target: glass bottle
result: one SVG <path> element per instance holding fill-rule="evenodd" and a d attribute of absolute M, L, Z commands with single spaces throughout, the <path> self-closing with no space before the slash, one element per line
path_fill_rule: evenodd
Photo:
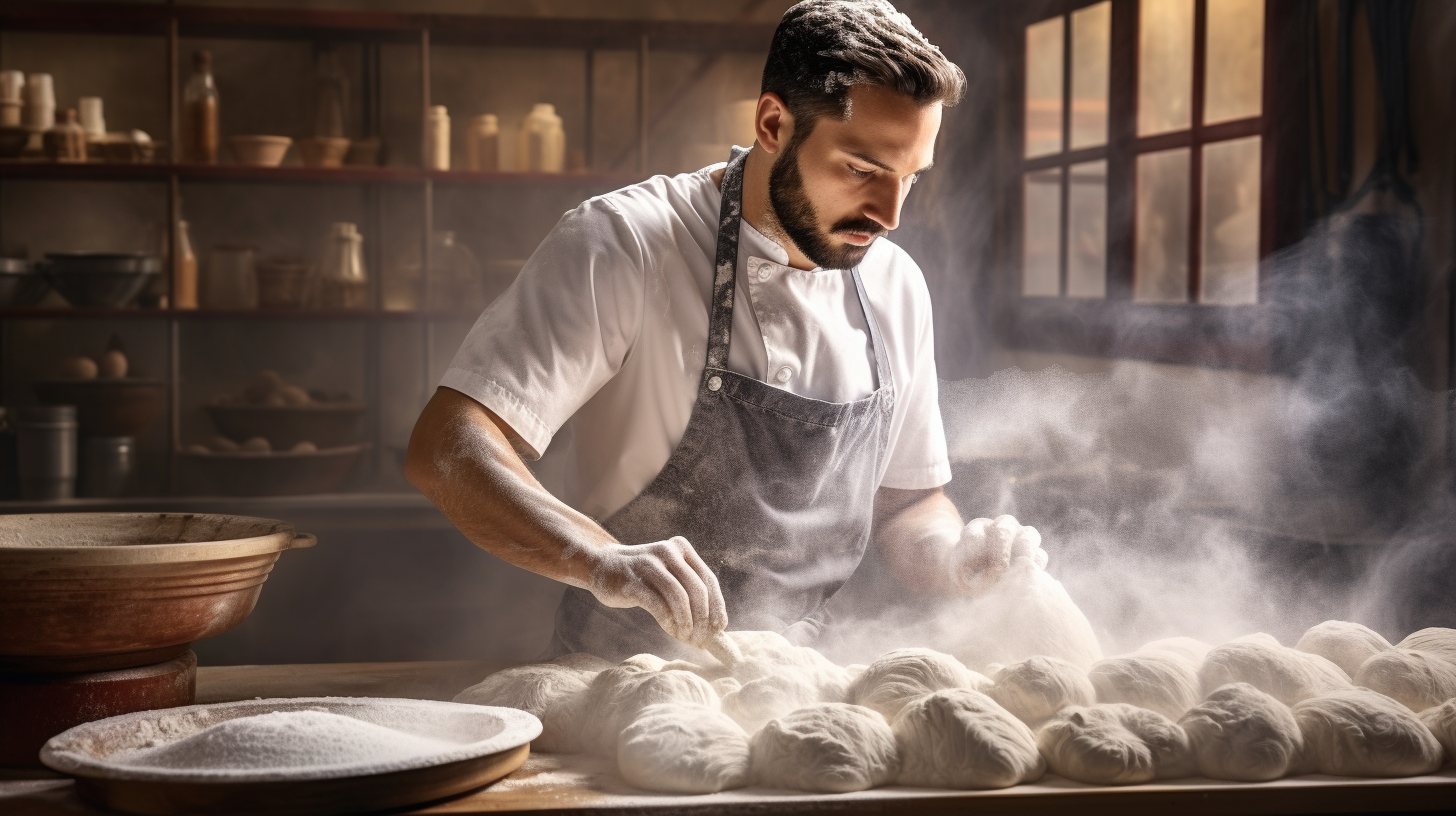
<path fill-rule="evenodd" d="M 484 283 L 480 266 L 471 250 L 464 245 L 456 242 L 454 231 L 441 231 L 433 233 L 430 269 L 430 309 L 438 311 L 474 313 L 482 310 L 486 307 Z"/>
<path fill-rule="evenodd" d="M 172 301 L 175 309 L 198 309 L 198 261 L 191 245 L 189 223 L 179 219 L 175 234 L 175 247 L 172 253 L 173 265 L 173 286 Z"/>
<path fill-rule="evenodd" d="M 333 45 L 325 45 L 316 52 L 313 93 L 314 115 L 314 136 L 326 138 L 341 138 L 345 136 L 345 123 L 347 119 L 348 80 L 340 62 L 337 50 Z"/>
<path fill-rule="evenodd" d="M 362 256 L 362 237 L 353 223 L 337 222 L 332 225 L 326 244 L 324 258 L 320 268 L 313 299 L 316 309 L 358 309 L 367 306 L 369 297 L 368 279 L 364 268 Z"/>
<path fill-rule="evenodd" d="M 219 97 L 212 75 L 212 54 L 206 50 L 195 52 L 193 59 L 193 72 L 186 84 L 183 95 L 183 124 L 181 161 L 211 164 L 217 164 L 219 144 Z"/>

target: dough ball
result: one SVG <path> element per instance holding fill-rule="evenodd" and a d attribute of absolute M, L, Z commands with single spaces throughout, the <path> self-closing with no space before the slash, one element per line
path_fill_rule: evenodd
<path fill-rule="evenodd" d="M 575 754 L 583 752 L 582 735 L 588 691 L 558 697 L 540 718 L 543 726 L 543 733 L 531 743 L 532 750 L 549 753 Z"/>
<path fill-rule="evenodd" d="M 1394 699 L 1414 712 L 1420 712 L 1456 697 L 1456 666 L 1433 654 L 1401 648 L 1382 652 L 1371 657 L 1361 665 L 1355 676 L 1355 685 L 1365 687 Z"/>
<path fill-rule="evenodd" d="M 1456 698 L 1437 706 L 1427 709 L 1419 714 L 1421 720 L 1437 739 L 1444 749 L 1447 761 L 1456 761 Z"/>
<path fill-rule="evenodd" d="M 210 449 L 215 452 L 235 452 L 241 448 L 236 441 L 224 436 L 219 435 L 213 437 L 207 444 Z"/>
<path fill-rule="evenodd" d="M 254 404 L 264 404 L 268 402 L 269 398 L 278 394 L 284 384 L 280 375 L 273 371 L 267 370 L 258 373 L 243 390 L 243 397 L 246 402 Z"/>
<path fill-rule="evenodd" d="M 1032 730 L 984 694 L 970 689 L 957 688 L 938 691 L 918 698 L 903 708 L 891 726 L 902 758 L 898 783 L 904 785 L 961 789 L 981 789 L 1004 788 L 1039 779 L 1046 769 Z"/>
<path fill-rule="evenodd" d="M 730 676 L 711 681 L 711 684 L 721 700 L 725 700 L 728 695 L 741 689 L 744 686 L 737 679 Z"/>
<path fill-rule="evenodd" d="M 1190 775 L 1195 767 L 1188 736 L 1179 725 L 1155 712 L 1124 704 L 1108 704 L 1088 707 L 1072 706 L 1063 709 L 1038 731 L 1038 745 L 1052 771 L 1067 778 L 1092 784 L 1136 784 L 1162 778 L 1173 778 Z"/>
<path fill-rule="evenodd" d="M 1388 697 L 1365 688 L 1353 688 L 1312 697 L 1293 706 L 1293 714 L 1304 736 L 1307 764 L 1318 772 L 1337 776 L 1392 777 L 1415 776 L 1434 772 L 1443 764 L 1443 749 L 1433 734 L 1414 713 Z"/>
<path fill-rule="evenodd" d="M 602 756 L 613 756 L 621 732 L 648 706 L 660 703 L 700 704 L 715 709 L 719 707 L 718 697 L 709 683 L 696 675 L 681 671 L 647 671 L 632 665 L 622 665 L 599 673 L 593 677 L 585 694 L 579 725 L 581 747 L 586 752 Z"/>
<path fill-rule="evenodd" d="M 1090 624 L 1061 584 L 1028 558 L 1015 558 L 1002 578 L 984 595 L 952 605 L 949 609 L 967 623 L 967 627 L 945 648 L 970 667 L 980 668 L 992 663 L 1010 664 L 1035 656 L 1059 657 L 1085 670 L 1104 656 Z"/>
<path fill-rule="evenodd" d="M 562 666 L 547 663 L 525 665 L 498 671 L 456 695 L 453 702 L 489 706 L 502 706 L 526 711 L 540 718 L 552 704 L 565 695 L 580 693 L 586 690 L 591 678 L 590 674 Z"/>
<path fill-rule="evenodd" d="M 290 407 L 302 407 L 310 404 L 311 399 L 307 391 L 295 385 L 286 385 L 281 387 L 277 393 L 281 397 L 284 404 Z"/>
<path fill-rule="evenodd" d="M 1246 682 L 1266 692 L 1288 705 L 1319 694 L 1351 687 L 1350 679 L 1340 668 L 1325 658 L 1289 648 L 1256 641 L 1234 641 L 1210 650 L 1199 670 L 1203 691 L 1208 692 L 1231 683 Z"/>
<path fill-rule="evenodd" d="M 1456 663 L 1456 629 L 1433 627 L 1417 631 L 1409 635 L 1396 646 L 1400 648 L 1429 653 L 1452 663 Z"/>
<path fill-rule="evenodd" d="M 1211 645 L 1193 638 L 1180 636 L 1154 640 L 1138 648 L 1137 653 L 1161 652 L 1170 653 L 1183 657 L 1189 661 L 1195 669 L 1201 665 L 1207 654 L 1212 649 Z"/>
<path fill-rule="evenodd" d="M 553 658 L 550 663 L 584 671 L 595 673 L 611 668 L 615 665 L 610 661 L 588 653 L 570 653 Z"/>
<path fill-rule="evenodd" d="M 1007 666 L 996 675 L 995 683 L 987 689 L 987 694 L 1000 705 L 1029 726 L 1037 726 L 1067 706 L 1091 706 L 1096 700 L 1096 693 L 1086 674 L 1078 667 L 1066 661 L 1049 657 L 1033 657 L 1024 661 Z"/>
<path fill-rule="evenodd" d="M 129 370 L 129 362 L 124 352 L 114 349 L 104 353 L 97 364 L 97 375 L 104 378 L 125 378 Z"/>
<path fill-rule="evenodd" d="M 749 738 L 740 727 L 725 715 L 708 707 L 697 705 L 664 703 L 649 706 L 622 732 L 617 745 L 618 768 L 623 778 L 633 786 L 655 791 L 692 794 L 703 794 L 741 787 L 747 784 L 750 761 Z"/>
<path fill-rule="evenodd" d="M 1247 634 L 1233 639 L 1228 643 L 1253 643 L 1273 647 L 1278 647 L 1282 645 L 1275 636 L 1262 632 Z"/>
<path fill-rule="evenodd" d="M 314 453 L 318 451 L 316 444 L 307 440 L 302 440 L 295 444 L 290 450 L 295 453 Z"/>
<path fill-rule="evenodd" d="M 1104 659 L 1093 666 L 1088 675 L 1098 703 L 1125 703 L 1151 710 L 1176 721 L 1202 698 L 1201 684 L 1193 663 L 1176 652 L 1156 650 L 1149 652 Z"/>
<path fill-rule="evenodd" d="M 239 449 L 243 451 L 250 452 L 266 453 L 271 452 L 272 448 L 269 440 L 263 437 L 254 437 L 247 440 L 240 445 Z"/>
<path fill-rule="evenodd" d="M 722 697 L 722 711 L 730 717 L 745 731 L 750 734 L 755 733 L 771 720 L 784 716 L 796 710 L 821 702 L 814 686 L 792 675 L 763 677 L 749 682 Z"/>
<path fill-rule="evenodd" d="M 947 688 L 983 689 L 991 683 L 987 678 L 968 669 L 951 655 L 925 648 L 907 648 L 887 652 L 873 662 L 854 680 L 849 689 L 849 702 L 875 710 L 888 719 L 893 719 L 906 704 L 921 695 Z"/>
<path fill-rule="evenodd" d="M 1332 620 L 1315 625 L 1305 632 L 1294 647 L 1300 651 L 1321 656 L 1336 664 L 1350 677 L 1354 677 L 1360 666 L 1373 655 L 1391 649 L 1391 644 L 1380 634 L 1358 623 Z"/>
<path fill-rule="evenodd" d="M 802 709 L 770 722 L 751 738 L 751 777 L 755 783 L 766 787 L 829 793 L 840 793 L 870 789 L 891 782 L 899 771 L 899 758 L 894 734 L 882 716 L 870 708 L 842 703 L 824 703 Z"/>
<path fill-rule="evenodd" d="M 1199 773 L 1213 779 L 1252 782 L 1271 781 L 1291 773 L 1299 761 L 1303 750 L 1303 737 L 1289 707 L 1272 696 L 1247 683 L 1237 683 L 1217 688 L 1178 721 L 1189 736 Z"/>
<path fill-rule="evenodd" d="M 58 371 L 58 376 L 63 379 L 87 380 L 97 378 L 99 371 L 99 367 L 96 361 L 89 357 L 83 356 L 67 357 L 61 364 Z"/>
<path fill-rule="evenodd" d="M 618 665 L 653 672 L 661 671 L 668 662 L 662 658 L 648 653 L 642 653 L 625 659 Z"/>
<path fill-rule="evenodd" d="M 829 660 L 813 648 L 794 645 L 778 633 L 759 631 L 738 631 L 726 633 L 742 653 L 743 660 L 732 668 L 732 676 L 743 684 L 766 677 L 792 675 L 814 688 L 817 700 L 827 702 L 841 702 L 847 700 L 848 690 L 852 678 L 846 670 Z"/>

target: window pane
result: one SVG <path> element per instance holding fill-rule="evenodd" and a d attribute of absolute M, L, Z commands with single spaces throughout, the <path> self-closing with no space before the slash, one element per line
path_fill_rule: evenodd
<path fill-rule="evenodd" d="M 1063 35 L 1064 18 L 1058 17 L 1026 27 L 1026 156 L 1033 157 L 1057 153 L 1062 150 L 1063 102 Z"/>
<path fill-rule="evenodd" d="M 1260 206 L 1260 137 L 1251 137 L 1206 145 L 1204 149 L 1201 303 L 1248 304 L 1257 302 L 1258 284 Z"/>
<path fill-rule="evenodd" d="M 1204 121 L 1212 123 L 1257 116 L 1261 114 L 1264 17 L 1264 0 L 1207 0 L 1207 60 Z"/>
<path fill-rule="evenodd" d="M 1107 140 L 1108 84 L 1111 20 L 1111 1 L 1106 1 L 1072 12 L 1072 69 L 1072 95 L 1071 149 L 1104 145 Z"/>
<path fill-rule="evenodd" d="M 1186 302 L 1188 293 L 1189 208 L 1190 156 L 1188 147 L 1140 155 L 1137 162 L 1136 205 L 1136 250 L 1134 293 L 1135 300 L 1146 302 Z"/>
<path fill-rule="evenodd" d="M 1055 169 L 1028 173 L 1024 178 L 1023 294 L 1027 296 L 1056 296 L 1060 294 L 1060 265 L 1061 169 Z"/>
<path fill-rule="evenodd" d="M 1191 127 L 1191 107 L 1194 19 L 1194 0 L 1141 0 L 1139 27 L 1138 135 L 1149 135 L 1185 129 Z"/>
<path fill-rule="evenodd" d="M 1067 293 L 1069 297 L 1104 298 L 1106 294 L 1106 218 L 1107 202 L 1106 181 L 1107 161 L 1095 161 L 1074 165 L 1070 169 L 1070 182 L 1068 211 L 1068 266 Z"/>

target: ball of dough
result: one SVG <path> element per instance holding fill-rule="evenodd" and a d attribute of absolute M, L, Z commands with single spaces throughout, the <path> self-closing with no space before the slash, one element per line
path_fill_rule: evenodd
<path fill-rule="evenodd" d="M 627 658 L 617 665 L 653 672 L 661 671 L 667 663 L 665 659 L 649 653 L 642 653 Z"/>
<path fill-rule="evenodd" d="M 1373 655 L 1393 648 L 1389 642 L 1378 633 L 1358 623 L 1332 620 L 1315 625 L 1305 632 L 1295 646 L 1297 650 L 1321 656 L 1336 664 L 1349 676 L 1354 677 L 1360 666 Z"/>
<path fill-rule="evenodd" d="M 83 356 L 74 356 L 66 359 L 62 362 L 58 372 L 60 378 L 85 380 L 94 379 L 98 376 L 99 367 L 96 361 L 89 357 Z"/>
<path fill-rule="evenodd" d="M 1148 709 L 1175 720 L 1199 702 L 1202 696 L 1200 679 L 1192 663 L 1174 651 L 1154 651 L 1105 659 L 1093 665 L 1088 674 L 1098 703 L 1125 703 Z"/>
<path fill-rule="evenodd" d="M 1435 772 L 1443 763 L 1443 749 L 1433 734 L 1413 712 L 1388 697 L 1365 688 L 1352 688 L 1317 696 L 1303 701 L 1293 707 L 1293 714 L 1304 736 L 1307 764 L 1317 772 L 1339 776 L 1384 777 L 1414 776 Z"/>
<path fill-rule="evenodd" d="M 129 369 L 129 362 L 124 352 L 114 349 L 105 352 L 97 363 L 98 375 L 104 378 L 125 378 Z"/>
<path fill-rule="evenodd" d="M 1319 694 L 1351 687 L 1350 679 L 1340 668 L 1325 658 L 1281 646 L 1272 646 L 1262 642 L 1238 641 L 1225 644 L 1210 650 L 1199 671 L 1202 688 L 1206 693 L 1230 683 L 1246 682 L 1289 705 Z"/>
<path fill-rule="evenodd" d="M 269 398 L 278 394 L 284 384 L 280 375 L 270 369 L 258 373 L 243 390 L 243 397 L 246 402 L 254 404 L 264 404 L 268 402 Z"/>
<path fill-rule="evenodd" d="M 1355 675 L 1355 684 L 1383 694 L 1401 703 L 1414 712 L 1420 712 L 1456 697 L 1456 666 L 1433 654 L 1401 648 L 1382 652 L 1371 657 L 1362 664 Z"/>
<path fill-rule="evenodd" d="M 1215 779 L 1250 782 L 1269 781 L 1283 777 L 1295 769 L 1303 750 L 1303 737 L 1289 707 L 1270 695 L 1246 683 L 1237 683 L 1217 688 L 1178 721 L 1189 736 L 1199 773 L 1203 776 Z"/>
<path fill-rule="evenodd" d="M 311 399 L 307 391 L 295 385 L 284 385 L 277 392 L 285 405 L 292 407 L 301 407 L 310 405 Z"/>
<path fill-rule="evenodd" d="M 763 677 L 753 680 L 722 696 L 722 710 L 749 734 L 755 733 L 771 720 L 781 717 L 801 708 L 821 702 L 814 686 L 793 675 Z"/>
<path fill-rule="evenodd" d="M 737 631 L 727 633 L 742 654 L 743 659 L 731 668 L 732 676 L 744 685 L 763 677 L 792 675 L 802 682 L 814 688 L 817 699 L 824 702 L 842 702 L 846 700 L 852 678 L 846 670 L 829 660 L 813 648 L 794 645 L 778 633 L 762 631 Z"/>
<path fill-rule="evenodd" d="M 1137 653 L 1163 652 L 1178 655 L 1188 660 L 1195 669 L 1201 665 L 1212 645 L 1193 638 L 1179 636 L 1156 640 L 1145 644 L 1137 649 Z"/>
<path fill-rule="evenodd" d="M 1034 728 L 1067 706 L 1091 706 L 1096 700 L 1096 693 L 1086 674 L 1078 667 L 1066 661 L 1049 657 L 1033 657 L 1024 661 L 1007 666 L 1000 671 L 986 693 L 1001 706 L 1028 725 Z"/>
<path fill-rule="evenodd" d="M 239 444 L 230 438 L 219 435 L 213 437 L 208 443 L 209 448 L 215 452 L 237 452 L 240 448 Z"/>
<path fill-rule="evenodd" d="M 272 451 L 270 441 L 263 437 L 254 437 L 247 440 L 240 445 L 239 449 L 243 451 L 265 453 Z"/>
<path fill-rule="evenodd" d="M 574 754 L 583 752 L 582 735 L 588 691 L 564 695 L 555 700 L 540 717 L 543 727 L 542 734 L 532 742 L 532 750 L 550 753 Z"/>
<path fill-rule="evenodd" d="M 903 708 L 891 725 L 902 758 L 898 783 L 904 785 L 961 789 L 988 789 L 1008 787 L 1038 779 L 1045 772 L 1045 763 L 1038 749 L 1035 735 L 1029 728 L 982 692 L 957 688 L 938 691 L 918 698 Z"/>
<path fill-rule="evenodd" d="M 587 653 L 570 653 L 551 659 L 550 663 L 584 671 L 595 673 L 611 668 L 616 665 L 603 658 Z"/>
<path fill-rule="evenodd" d="M 1233 639 L 1228 643 L 1251 643 L 1263 645 L 1271 647 L 1279 647 L 1283 645 L 1273 635 L 1263 632 L 1247 634 Z"/>
<path fill-rule="evenodd" d="M 546 716 L 551 707 L 570 697 L 582 695 L 588 686 L 593 674 L 548 663 L 514 667 L 497 672 L 456 695 L 454 702 L 488 706 L 501 706 L 527 711 L 543 721 L 543 732 L 532 744 L 537 751 L 558 752 L 562 746 L 569 746 L 574 738 L 560 731 L 564 725 L 569 727 L 569 723 L 549 722 Z"/>
<path fill-rule="evenodd" d="M 1089 622 L 1062 585 L 1028 558 L 1015 558 L 1002 578 L 984 595 L 952 606 L 950 611 L 969 624 L 945 648 L 968 666 L 980 669 L 991 663 L 1009 664 L 1039 655 L 1061 658 L 1085 670 L 1104 656 Z"/>
<path fill-rule="evenodd" d="M 646 707 L 621 734 L 617 747 L 618 767 L 622 776 L 629 784 L 648 790 L 692 794 L 704 794 L 742 787 L 747 784 L 750 761 L 749 738 L 740 727 L 721 712 L 699 705 L 665 703 Z"/>
<path fill-rule="evenodd" d="M 1452 663 L 1456 663 L 1456 629 L 1431 627 L 1410 634 L 1397 645 L 1398 648 L 1406 649 L 1428 653 Z"/>
<path fill-rule="evenodd" d="M 966 668 L 960 661 L 948 654 L 924 648 L 907 648 L 887 652 L 874 661 L 852 683 L 849 689 L 849 702 L 875 710 L 888 719 L 893 719 L 906 704 L 921 695 L 947 688 L 983 689 L 991 684 L 987 678 Z"/>
<path fill-rule="evenodd" d="M 603 671 L 594 676 L 584 694 L 579 724 L 579 738 L 583 751 L 609 758 L 615 752 L 619 735 L 646 707 L 660 703 L 700 704 L 715 709 L 719 707 L 718 697 L 709 683 L 696 675 L 681 671 L 646 671 L 635 666 L 625 665 Z"/>
<path fill-rule="evenodd" d="M 1437 706 L 1427 709 L 1419 714 L 1421 720 L 1437 739 L 1444 749 L 1447 761 L 1456 761 L 1456 698 Z"/>
<path fill-rule="evenodd" d="M 318 451 L 316 444 L 311 441 L 303 440 L 295 444 L 290 450 L 295 453 L 314 453 Z"/>
<path fill-rule="evenodd" d="M 775 788 L 831 793 L 840 793 L 870 789 L 891 782 L 899 771 L 899 758 L 894 734 L 882 716 L 870 708 L 842 703 L 825 703 L 801 709 L 769 723 L 751 738 L 751 779 L 758 785 Z"/>
<path fill-rule="evenodd" d="M 1087 707 L 1071 706 L 1063 709 L 1038 731 L 1038 744 L 1052 771 L 1067 778 L 1092 784 L 1138 784 L 1161 778 L 1173 778 L 1190 775 L 1195 767 L 1188 736 L 1180 726 L 1160 714 L 1125 704 L 1108 704 Z"/>

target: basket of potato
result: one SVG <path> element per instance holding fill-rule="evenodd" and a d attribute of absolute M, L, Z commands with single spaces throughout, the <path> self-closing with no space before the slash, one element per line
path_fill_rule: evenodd
<path fill-rule="evenodd" d="M 362 425 L 367 406 L 364 402 L 351 400 L 347 395 L 308 390 L 287 382 L 274 371 L 262 371 L 239 393 L 220 396 L 205 408 L 220 436 L 241 444 L 256 439 L 265 439 L 273 451 L 289 450 L 305 441 L 320 449 L 350 445 L 362 441 Z"/>

